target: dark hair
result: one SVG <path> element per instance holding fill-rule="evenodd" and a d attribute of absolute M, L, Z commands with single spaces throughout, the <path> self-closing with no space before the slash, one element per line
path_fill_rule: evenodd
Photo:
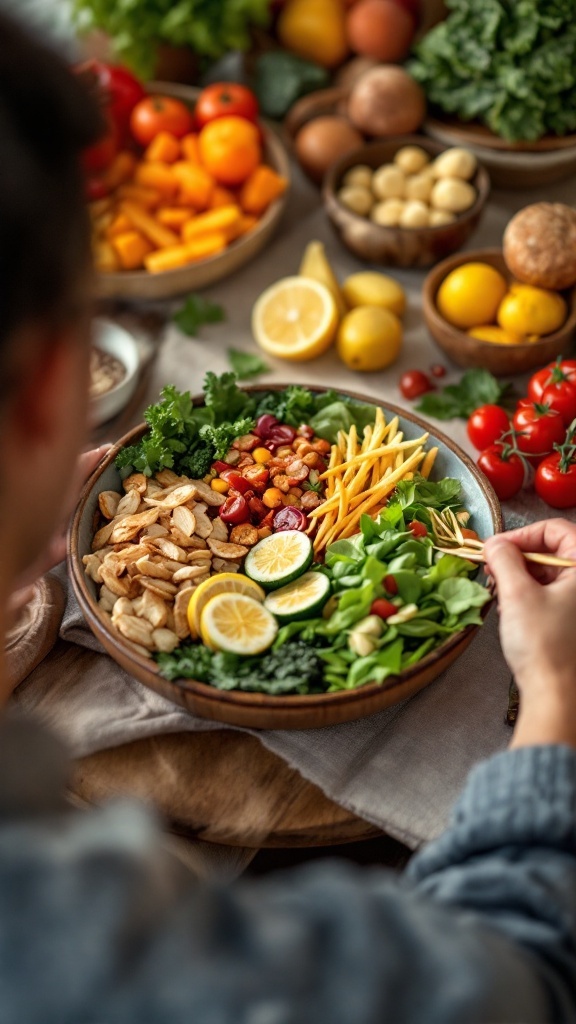
<path fill-rule="evenodd" d="M 69 315 L 76 282 L 87 268 L 89 259 L 89 228 L 79 156 L 82 149 L 98 137 L 102 129 L 101 114 L 93 97 L 60 57 L 4 14 L 0 13 L 0 389 L 5 382 L 10 340 L 25 323 L 43 320 L 57 322 Z"/>

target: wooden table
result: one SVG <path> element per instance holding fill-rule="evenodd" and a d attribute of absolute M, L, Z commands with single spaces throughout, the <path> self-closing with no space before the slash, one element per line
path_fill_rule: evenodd
<path fill-rule="evenodd" d="M 133 796 L 153 803 L 164 816 L 172 830 L 184 836 L 221 844 L 254 848 L 325 846 L 359 841 L 383 835 L 379 829 L 335 804 L 318 788 L 261 745 L 257 738 L 247 734 L 224 729 L 206 732 L 156 736 L 97 753 L 78 761 L 72 788 L 74 795 L 84 802 L 98 803 L 115 796 Z"/>

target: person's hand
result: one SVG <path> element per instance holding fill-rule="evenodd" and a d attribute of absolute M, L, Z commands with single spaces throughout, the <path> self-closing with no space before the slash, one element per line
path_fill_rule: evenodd
<path fill-rule="evenodd" d="M 520 551 L 546 552 L 562 557 L 576 559 L 576 524 L 560 519 L 550 519 L 491 538 L 484 544 L 488 570 L 496 581 L 500 615 L 500 633 L 503 652 L 514 676 L 521 694 L 520 713 L 512 746 L 535 743 L 564 742 L 576 746 L 576 568 L 552 569 L 526 562 Z"/>
<path fill-rule="evenodd" d="M 105 444 L 97 448 L 83 453 L 79 456 L 75 475 L 71 483 L 70 490 L 63 504 L 61 525 L 54 535 L 48 547 L 37 562 L 27 570 L 24 576 L 18 580 L 16 588 L 11 596 L 9 604 L 9 614 L 13 617 L 17 615 L 19 611 L 29 600 L 34 583 L 51 568 L 58 564 L 64 559 L 66 552 L 66 534 L 69 518 L 78 496 L 79 489 L 88 478 L 110 448 L 112 444 Z"/>

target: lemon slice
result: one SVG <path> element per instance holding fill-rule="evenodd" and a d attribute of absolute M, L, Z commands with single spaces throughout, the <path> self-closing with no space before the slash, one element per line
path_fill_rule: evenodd
<path fill-rule="evenodd" d="M 334 339 L 338 323 L 338 314 L 335 301 L 328 288 L 318 281 L 301 276 L 294 276 L 280 280 L 263 292 L 254 305 L 252 316 L 252 330 L 257 343 L 270 355 L 292 360 L 306 360 L 314 358 L 326 351 Z"/>
<path fill-rule="evenodd" d="M 256 655 L 270 647 L 276 637 L 278 626 L 274 616 L 258 601 L 242 594 L 227 592 L 212 597 L 205 606 L 201 615 L 201 633 L 203 642 L 214 649 L 242 655 Z"/>
<path fill-rule="evenodd" d="M 263 539 L 254 546 L 246 557 L 244 569 L 248 576 L 268 590 L 276 589 L 290 583 L 305 572 L 312 562 L 313 556 L 312 543 L 307 535 L 299 531 L 279 531 Z"/>
<path fill-rule="evenodd" d="M 250 597 L 260 602 L 264 600 L 265 592 L 257 583 L 238 573 L 224 572 L 213 576 L 203 582 L 194 590 L 188 605 L 187 614 L 189 627 L 193 638 L 198 638 L 200 634 L 201 615 L 204 608 L 211 598 L 222 593 L 239 593 Z"/>

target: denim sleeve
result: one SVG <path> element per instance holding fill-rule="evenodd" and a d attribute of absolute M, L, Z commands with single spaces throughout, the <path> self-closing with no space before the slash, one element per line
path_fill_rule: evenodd
<path fill-rule="evenodd" d="M 498 756 L 474 772 L 457 808 L 453 827 L 415 859 L 403 883 L 379 870 L 363 871 L 329 862 L 260 881 L 245 881 L 220 891 L 193 883 L 163 857 L 154 825 L 141 809 L 125 804 L 63 819 L 20 821 L 0 828 L 0 1019 L 3 1024 L 357 1024 L 497 1024 L 576 1021 L 576 857 L 576 755 L 565 748 L 534 748 Z"/>

